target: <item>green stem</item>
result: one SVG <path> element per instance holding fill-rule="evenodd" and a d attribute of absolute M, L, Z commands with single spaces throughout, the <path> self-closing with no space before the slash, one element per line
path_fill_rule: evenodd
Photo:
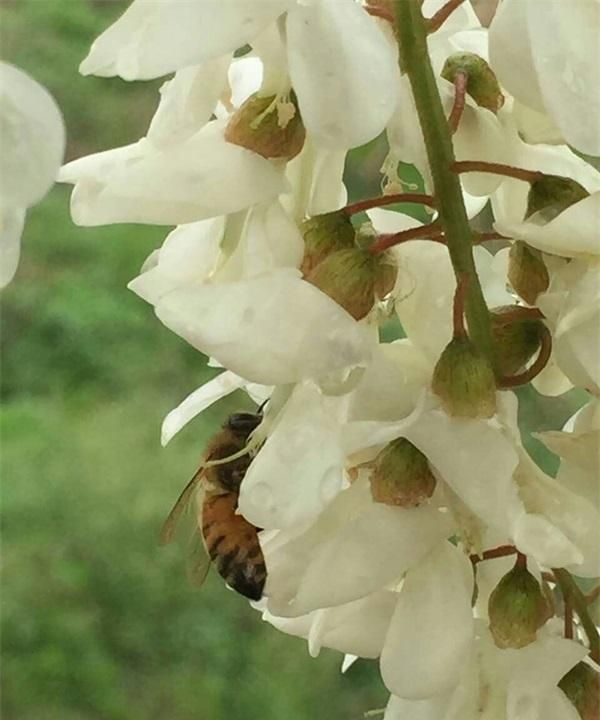
<path fill-rule="evenodd" d="M 569 599 L 571 605 L 579 617 L 582 626 L 589 640 L 590 652 L 591 658 L 597 662 L 600 662 L 600 637 L 597 629 L 588 611 L 586 598 L 575 582 L 573 578 L 569 572 L 562 568 L 553 568 L 553 572 L 564 599 Z"/>
<path fill-rule="evenodd" d="M 450 169 L 455 160 L 450 130 L 441 101 L 428 52 L 427 41 L 428 22 L 421 13 L 421 4 L 419 0 L 393 0 L 396 34 L 399 46 L 401 69 L 408 75 L 427 151 L 442 228 L 446 237 L 450 256 L 457 279 L 464 275 L 467 279 L 465 311 L 471 339 L 488 359 L 491 365 L 495 366 L 490 318 L 474 263 L 472 251 L 473 233 L 470 229 L 458 175 Z"/>

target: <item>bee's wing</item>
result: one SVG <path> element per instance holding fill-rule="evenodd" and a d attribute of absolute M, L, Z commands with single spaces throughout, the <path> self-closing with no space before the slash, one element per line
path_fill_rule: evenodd
<path fill-rule="evenodd" d="M 202 585 L 208 573 L 211 564 L 211 560 L 205 545 L 201 532 L 199 528 L 195 528 L 190 538 L 189 547 L 186 565 L 187 577 L 191 584 L 198 587 Z"/>
<path fill-rule="evenodd" d="M 202 478 L 204 467 L 202 465 L 186 485 L 171 510 L 162 527 L 160 535 L 160 544 L 169 544 L 174 538 L 175 532 L 178 523 L 182 515 L 188 506 Z"/>

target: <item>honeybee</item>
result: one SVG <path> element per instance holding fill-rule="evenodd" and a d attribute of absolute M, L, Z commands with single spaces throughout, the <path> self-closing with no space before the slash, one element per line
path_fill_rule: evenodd
<path fill-rule="evenodd" d="M 258 529 L 236 512 L 240 486 L 251 461 L 249 453 L 240 454 L 246 446 L 250 435 L 262 421 L 262 413 L 237 413 L 230 416 L 221 429 L 208 443 L 203 463 L 182 491 L 165 522 L 161 532 L 161 543 L 165 544 L 172 541 L 177 523 L 201 484 L 204 492 L 194 533 L 202 539 L 203 551 L 192 553 L 190 569 L 191 579 L 197 584 L 202 583 L 212 560 L 219 573 L 231 588 L 249 599 L 258 600 L 262 597 L 266 576 L 264 557 L 258 539 Z M 233 455 L 237 457 L 223 463 L 214 465 L 205 463 L 226 458 Z"/>

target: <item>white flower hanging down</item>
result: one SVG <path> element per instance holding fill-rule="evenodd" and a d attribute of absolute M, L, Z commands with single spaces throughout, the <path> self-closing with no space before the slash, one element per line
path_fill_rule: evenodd
<path fill-rule="evenodd" d="M 233 485 L 226 464 L 210 463 L 211 494 L 229 505 L 231 522 L 242 523 L 255 544 L 236 569 L 246 581 L 259 566 L 263 584 L 253 598 L 265 621 L 286 633 L 306 639 L 311 656 L 328 646 L 346 654 L 344 669 L 358 658 L 377 659 L 390 695 L 385 720 L 577 720 L 589 720 L 600 648 L 582 601 L 559 620 L 563 597 L 579 598 L 574 578 L 600 576 L 598 467 L 600 174 L 581 155 L 599 153 L 596 74 L 598 0 L 503 0 L 487 36 L 469 3 L 414 2 L 435 25 L 419 45 L 436 78 L 425 85 L 451 122 L 440 128 L 457 159 L 461 186 L 448 176 L 444 192 L 432 179 L 451 170 L 422 132 L 423 108 L 411 65 L 401 75 L 398 59 L 403 27 L 392 28 L 393 12 L 408 13 L 409 2 L 334 0 L 134 0 L 127 11 L 95 41 L 81 72 L 134 80 L 174 74 L 162 87 L 160 102 L 144 139 L 74 161 L 61 169 L 61 179 L 73 184 L 72 217 L 81 225 L 129 222 L 175 225 L 129 285 L 167 327 L 221 367 L 220 374 L 182 400 L 164 419 L 163 445 L 207 407 L 236 390 L 244 390 L 261 408 L 258 416 L 232 416 L 222 433 L 250 424 L 232 461 L 244 464 Z M 420 220 L 388 208 L 386 196 L 349 206 L 344 172 L 350 153 L 381 135 L 388 152 L 379 180 L 387 194 L 404 190 L 400 163 L 416 165 L 431 196 L 412 192 L 403 199 L 423 204 Z M 517 419 L 528 407 L 516 387 L 529 383 L 552 398 L 575 386 L 584 406 L 563 428 L 536 434 L 561 462 L 555 478 L 531 459 Z M 453 219 L 467 228 L 462 239 L 441 200 L 450 185 L 461 210 Z M 228 583 L 233 583 L 214 547 L 214 563 Z M 457 241 L 466 241 L 466 255 L 457 256 Z"/>

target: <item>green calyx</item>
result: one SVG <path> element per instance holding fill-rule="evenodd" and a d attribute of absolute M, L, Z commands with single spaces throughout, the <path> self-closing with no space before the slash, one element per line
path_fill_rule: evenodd
<path fill-rule="evenodd" d="M 248 98 L 232 115 L 225 129 L 225 139 L 229 142 L 249 149 L 268 159 L 280 158 L 291 159 L 299 153 L 304 145 L 305 131 L 293 91 L 287 103 L 281 103 L 277 95 L 261 96 L 256 93 Z M 280 113 L 280 107 L 285 106 L 289 110 L 285 113 Z M 291 117 L 289 112 L 290 106 L 292 110 Z"/>
<path fill-rule="evenodd" d="M 486 61 L 476 54 L 465 52 L 458 52 L 448 57 L 440 75 L 445 79 L 453 83 L 458 73 L 464 73 L 467 78 L 466 92 L 476 102 L 478 106 L 483 107 L 496 114 L 503 105 L 505 100 L 496 76 Z"/>
<path fill-rule="evenodd" d="M 551 221 L 570 206 L 589 196 L 589 192 L 574 179 L 553 175 L 544 175 L 532 182 L 528 196 L 528 202 L 525 216 L 525 220 L 536 214 L 545 222 Z"/>
<path fill-rule="evenodd" d="M 540 251 L 530 247 L 524 241 L 515 241 L 510 249 L 509 254 L 508 279 L 515 292 L 529 304 L 533 306 L 540 294 L 548 289 L 549 283 L 549 274 Z"/>
<path fill-rule="evenodd" d="M 537 630 L 550 618 L 551 610 L 538 581 L 526 568 L 516 564 L 500 581 L 490 596 L 488 606 L 489 627 L 497 648 L 521 648 L 535 641 Z"/>
<path fill-rule="evenodd" d="M 432 496 L 436 485 L 436 480 L 432 473 L 426 456 L 409 441 L 404 438 L 400 438 L 388 444 L 378 455 L 375 460 L 372 474 L 370 480 L 372 497 L 377 502 L 404 507 L 416 507 Z"/>
<path fill-rule="evenodd" d="M 364 249 L 354 247 L 337 250 L 331 253 L 323 260 L 306 276 L 306 280 L 320 289 L 340 305 L 358 321 L 369 313 L 377 300 L 389 285 L 390 274 L 388 266 L 391 260 L 385 255 L 375 255 Z"/>
<path fill-rule="evenodd" d="M 440 399 L 443 407 L 450 416 L 490 418 L 496 411 L 496 385 L 494 373 L 485 355 L 479 351 L 467 335 L 454 337 L 443 351 L 435 367 L 432 382 L 432 390 Z"/>
<path fill-rule="evenodd" d="M 491 310 L 492 330 L 498 370 L 503 377 L 514 375 L 526 365 L 539 349 L 545 328 L 544 324 L 541 319 L 531 317 L 527 308 L 519 306 L 503 306 Z"/>
<path fill-rule="evenodd" d="M 304 241 L 304 256 L 300 269 L 305 277 L 309 275 L 311 271 L 331 254 L 339 250 L 354 248 L 356 231 L 349 218 L 343 211 L 335 211 L 315 216 L 303 222 L 300 228 Z"/>
<path fill-rule="evenodd" d="M 558 685 L 575 707 L 583 720 L 597 720 L 600 709 L 600 676 L 594 669 L 584 662 L 579 662 L 561 679 Z"/>

